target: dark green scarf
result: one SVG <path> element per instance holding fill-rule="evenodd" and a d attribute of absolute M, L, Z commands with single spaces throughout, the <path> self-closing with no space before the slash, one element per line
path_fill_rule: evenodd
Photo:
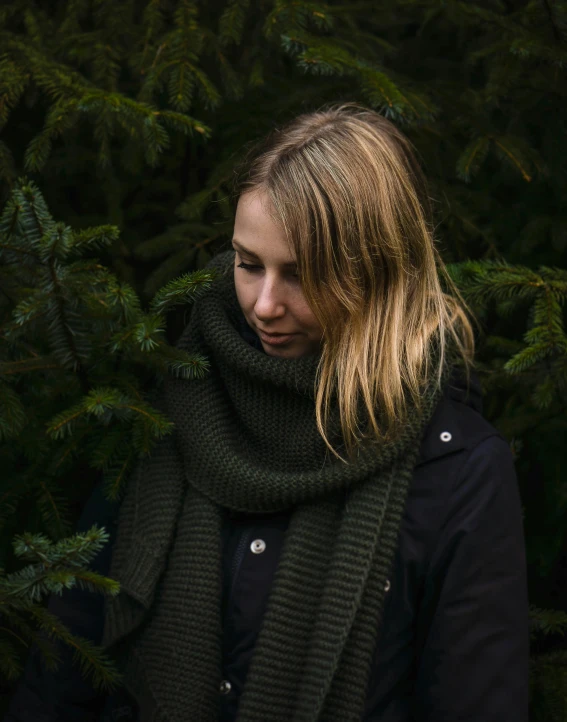
<path fill-rule="evenodd" d="M 186 380 L 167 377 L 162 406 L 176 426 L 174 435 L 164 438 L 132 476 L 121 504 L 118 531 L 109 575 L 121 581 L 121 593 L 107 603 L 103 645 L 113 648 L 124 666 L 126 686 L 139 702 L 142 722 L 214 722 L 218 715 L 222 630 L 221 509 L 262 514 L 289 509 L 293 510 L 280 561 L 240 703 L 238 722 L 276 722 L 359 721 L 363 714 L 370 671 L 382 614 L 386 583 L 393 562 L 409 486 L 423 431 L 442 393 L 431 388 L 424 390 L 424 414 L 413 414 L 396 444 L 361 446 L 356 460 L 347 465 L 329 453 L 316 428 L 313 385 L 319 356 L 284 359 L 270 356 L 249 345 L 238 332 L 239 309 L 232 272 L 234 251 L 218 255 L 209 265 L 223 274 L 196 304 L 177 347 L 206 356 L 212 368 L 202 379 Z M 328 437 L 341 452 L 339 415 L 335 409 Z"/>

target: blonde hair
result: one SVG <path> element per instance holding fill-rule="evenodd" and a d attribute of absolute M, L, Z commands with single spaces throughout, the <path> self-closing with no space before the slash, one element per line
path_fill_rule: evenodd
<path fill-rule="evenodd" d="M 408 393 L 418 410 L 424 384 L 435 374 L 439 386 L 449 340 L 456 358 L 466 366 L 467 378 L 474 359 L 474 333 L 465 311 L 470 312 L 446 269 L 435 246 L 431 208 L 424 176 L 407 137 L 382 115 L 357 103 L 342 103 L 300 115 L 253 146 L 235 172 L 234 199 L 254 190 L 266 191 L 295 255 L 302 289 L 311 310 L 323 328 L 323 340 L 316 381 L 316 423 L 319 431 L 332 454 L 345 461 L 332 447 L 325 433 L 331 395 L 336 393 L 344 444 L 350 459 L 363 437 L 381 442 L 394 439 L 408 415 Z M 359 433 L 359 403 L 371 433 Z M 445 282 L 449 293 L 443 291 L 441 281 Z"/>

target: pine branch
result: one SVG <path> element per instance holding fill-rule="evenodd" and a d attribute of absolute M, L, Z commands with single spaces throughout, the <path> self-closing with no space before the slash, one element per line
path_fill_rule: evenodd
<path fill-rule="evenodd" d="M 107 654 L 89 640 L 77 635 L 71 634 L 65 626 L 58 618 L 42 607 L 36 606 L 29 609 L 29 613 L 38 625 L 40 630 L 46 634 L 49 639 L 56 639 L 70 647 L 73 651 L 73 659 L 79 666 L 81 673 L 86 680 L 90 678 L 95 689 L 111 693 L 122 681 L 123 677 Z"/>
<path fill-rule="evenodd" d="M 90 641 L 71 633 L 61 621 L 38 603 L 43 596 L 52 593 L 59 594 L 77 584 L 82 588 L 115 596 L 121 588 L 117 582 L 84 568 L 109 539 L 107 532 L 94 526 L 84 534 L 76 534 L 73 538 L 61 540 L 54 544 L 42 535 L 25 534 L 15 537 L 14 548 L 17 557 L 34 563 L 14 573 L 5 575 L 0 571 L 0 615 L 24 634 L 25 639 L 17 636 L 12 628 L 0 627 L 0 666 L 9 678 L 15 679 L 23 671 L 16 649 L 6 636 L 16 637 L 24 646 L 28 646 L 27 642 L 36 642 L 49 669 L 55 669 L 60 661 L 59 655 L 36 631 L 27 620 L 33 621 L 39 631 L 73 649 L 75 661 L 79 664 L 83 676 L 91 675 L 93 684 L 97 689 L 112 690 L 121 678 L 114 665 L 103 652 Z"/>
<path fill-rule="evenodd" d="M 210 289 L 212 283 L 217 276 L 216 272 L 209 270 L 210 271 L 199 270 L 190 274 L 186 274 L 171 281 L 158 291 L 150 303 L 150 312 L 156 314 L 162 314 L 175 307 L 196 300 Z"/>
<path fill-rule="evenodd" d="M 505 372 L 518 376 L 526 373 L 545 374 L 533 388 L 533 399 L 535 406 L 541 409 L 549 408 L 555 403 L 566 404 L 564 392 L 567 382 L 567 335 L 565 331 L 562 305 L 567 298 L 567 284 L 564 271 L 540 266 L 537 272 L 525 267 L 513 267 L 502 261 L 476 261 L 450 265 L 449 272 L 467 300 L 484 307 L 493 300 L 499 305 L 499 313 L 514 311 L 527 302 L 531 304 L 528 319 L 528 328 L 523 337 L 524 345 L 511 356 L 502 367 Z"/>
<path fill-rule="evenodd" d="M 541 609 L 534 605 L 530 605 L 530 634 L 533 638 L 539 634 L 547 636 L 554 635 L 567 636 L 567 614 L 563 611 L 557 610 Z"/>

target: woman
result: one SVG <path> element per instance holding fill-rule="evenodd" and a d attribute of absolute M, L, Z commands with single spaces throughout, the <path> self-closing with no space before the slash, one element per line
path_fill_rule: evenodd
<path fill-rule="evenodd" d="M 382 116 L 357 104 L 344 104 L 300 116 L 253 148 L 238 175 L 233 245 L 208 265 L 219 273 L 211 289 L 196 302 L 177 347 L 207 357 L 211 368 L 204 377 L 191 380 L 167 377 L 159 405 L 175 423 L 175 434 L 162 440 L 132 476 L 120 507 L 109 575 L 121 581 L 121 593 L 106 604 L 101 643 L 119 660 L 132 703 L 113 695 L 104 700 L 100 719 L 268 722 L 465 722 L 527 721 L 528 697 L 528 602 L 521 508 L 511 452 L 505 440 L 481 415 L 479 388 L 473 367 L 473 333 L 462 301 L 436 252 L 425 182 L 408 140 Z M 58 719 L 72 719 L 71 706 L 58 700 Z"/>

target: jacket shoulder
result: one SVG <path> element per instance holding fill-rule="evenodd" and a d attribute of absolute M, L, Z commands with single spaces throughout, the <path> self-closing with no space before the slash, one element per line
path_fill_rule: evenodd
<path fill-rule="evenodd" d="M 482 414 L 482 401 L 478 377 L 473 372 L 470 384 L 466 387 L 461 383 L 457 385 L 449 384 L 445 389 L 442 397 L 423 435 L 417 465 L 451 454 L 470 451 L 490 437 L 497 437 L 506 444 L 508 443 L 500 431 L 493 426 Z"/>

